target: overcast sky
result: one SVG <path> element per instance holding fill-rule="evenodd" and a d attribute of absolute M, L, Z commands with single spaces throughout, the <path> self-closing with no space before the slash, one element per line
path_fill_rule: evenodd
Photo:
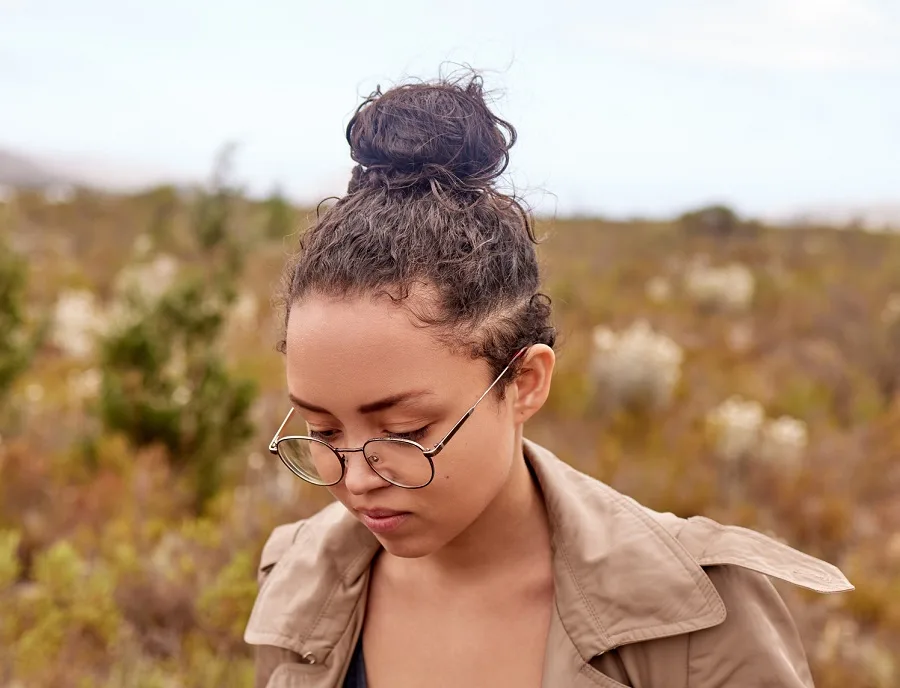
<path fill-rule="evenodd" d="M 238 141 L 237 171 L 255 190 L 264 192 L 277 182 L 299 199 L 316 199 L 344 188 L 351 164 L 342 131 L 362 95 L 408 76 L 433 77 L 446 61 L 465 62 L 486 70 L 487 86 L 504 89 L 496 107 L 521 133 L 512 158 L 511 175 L 540 208 L 618 214 L 663 214 L 710 201 L 725 201 L 750 214 L 819 203 L 862 203 L 900 200 L 900 0 L 623 0 L 540 1 L 312 0 L 0 0 L 0 147 L 54 156 L 128 179 L 167 173 L 187 178 L 205 174 L 218 147 L 230 140 Z"/>

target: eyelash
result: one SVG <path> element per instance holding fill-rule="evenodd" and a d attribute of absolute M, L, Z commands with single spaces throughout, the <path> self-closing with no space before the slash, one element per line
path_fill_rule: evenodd
<path fill-rule="evenodd" d="M 386 437 L 398 439 L 405 439 L 413 441 L 418 441 L 422 439 L 427 435 L 430 425 L 427 425 L 423 427 L 412 431 L 400 433 L 386 433 Z M 310 436 L 321 441 L 329 442 L 333 438 L 333 434 L 329 434 L 337 431 L 318 431 L 310 430 Z"/>
<path fill-rule="evenodd" d="M 404 433 L 389 433 L 388 436 L 393 438 L 404 439 L 415 441 L 419 441 L 425 437 L 430 426 L 424 426 L 424 427 Z"/>

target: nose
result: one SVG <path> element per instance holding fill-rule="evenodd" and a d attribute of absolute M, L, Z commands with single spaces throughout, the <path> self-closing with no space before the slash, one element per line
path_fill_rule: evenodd
<path fill-rule="evenodd" d="M 356 452 L 344 452 L 345 468 L 344 480 L 346 488 L 353 495 L 360 496 L 390 484 L 378 475 L 369 465 L 363 455 L 362 451 Z"/>

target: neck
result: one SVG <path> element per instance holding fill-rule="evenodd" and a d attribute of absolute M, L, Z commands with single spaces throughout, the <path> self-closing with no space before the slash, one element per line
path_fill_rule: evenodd
<path fill-rule="evenodd" d="M 434 575 L 460 581 L 471 579 L 483 581 L 488 574 L 511 570 L 520 565 L 526 565 L 545 560 L 550 561 L 550 529 L 544 503 L 538 485 L 529 470 L 522 453 L 522 444 L 520 436 L 516 444 L 518 454 L 513 461 L 506 485 L 476 520 L 462 533 L 435 553 L 422 558 L 418 563 Z"/>

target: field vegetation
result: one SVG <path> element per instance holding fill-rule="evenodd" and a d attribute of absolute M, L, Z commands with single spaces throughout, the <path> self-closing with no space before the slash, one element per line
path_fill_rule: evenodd
<path fill-rule="evenodd" d="M 275 348 L 281 322 L 271 302 L 286 258 L 315 211 L 293 207 L 276 194 L 263 201 L 249 199 L 230 184 L 224 165 L 206 188 L 187 191 L 163 186 L 137 195 L 110 195 L 84 190 L 51 196 L 21 191 L 0 201 L 0 686 L 168 687 L 251 686 L 251 653 L 240 637 L 256 592 L 255 565 L 271 527 L 311 514 L 329 497 L 294 478 L 265 447 L 287 408 L 282 362 Z M 585 218 L 538 220 L 539 250 L 562 339 L 551 399 L 526 433 L 576 466 L 658 510 L 713 518 L 762 530 L 841 567 L 858 589 L 852 594 L 821 596 L 781 587 L 798 621 L 818 683 L 823 688 L 890 688 L 900 680 L 900 235 L 816 227 L 778 228 L 741 220 L 726 208 L 706 208 L 668 222 L 617 222 Z"/>

